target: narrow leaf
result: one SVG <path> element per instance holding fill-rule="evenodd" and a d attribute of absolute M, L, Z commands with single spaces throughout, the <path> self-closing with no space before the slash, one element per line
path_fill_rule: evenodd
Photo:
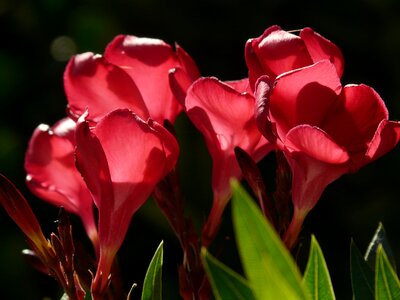
<path fill-rule="evenodd" d="M 233 196 L 232 203 L 234 228 L 239 251 L 245 272 L 251 288 L 256 298 L 260 300 L 269 299 L 308 299 L 307 294 L 302 284 L 300 273 L 296 265 L 291 256 L 272 227 L 264 217 L 258 208 L 237 181 L 232 181 Z"/>
<path fill-rule="evenodd" d="M 398 278 L 393 268 L 390 263 L 388 258 L 383 248 L 383 246 L 379 245 L 376 254 L 376 259 L 375 282 L 375 300 L 400 300 L 400 283 Z"/>
<path fill-rule="evenodd" d="M 210 254 L 209 254 L 204 247 L 202 250 L 202 258 L 204 266 L 211 284 L 214 295 L 217 300 L 229 299 L 234 300 L 250 300 L 255 299 L 252 292 L 245 279 L 226 266 L 220 262 Z"/>
<path fill-rule="evenodd" d="M 135 283 L 133 283 L 128 293 L 126 300 L 130 300 L 134 299 L 132 297 L 134 291 L 137 287 L 137 284 Z"/>
<path fill-rule="evenodd" d="M 144 281 L 141 300 L 162 300 L 162 275 L 163 253 L 163 240 L 158 247 L 151 261 L 146 274 Z"/>
<path fill-rule="evenodd" d="M 69 298 L 67 294 L 65 292 L 60 299 L 61 300 L 69 300 Z"/>
<path fill-rule="evenodd" d="M 394 269 L 396 269 L 393 251 L 392 250 L 389 244 L 386 234 L 385 230 L 382 223 L 379 223 L 378 227 L 369 245 L 365 255 L 365 260 L 367 260 L 370 265 L 372 269 L 374 269 L 376 264 L 375 262 L 376 256 L 376 252 L 379 245 L 382 245 L 383 249 L 384 249 L 386 254 Z"/>
<path fill-rule="evenodd" d="M 89 292 L 87 292 L 84 299 L 86 300 L 90 300 L 92 299 L 91 297 L 91 293 Z M 69 300 L 69 298 L 67 294 L 65 292 L 60 299 L 61 300 Z M 42 298 L 45 299 L 47 298 Z"/>
<path fill-rule="evenodd" d="M 309 257 L 303 280 L 303 282 L 314 300 L 334 300 L 335 297 L 329 273 L 322 251 L 316 239 L 313 234 L 311 241 L 311 244 Z"/>
<path fill-rule="evenodd" d="M 367 261 L 363 257 L 361 253 L 353 241 L 351 241 L 350 252 L 350 262 L 351 280 L 354 300 L 374 300 L 374 273 Z"/>

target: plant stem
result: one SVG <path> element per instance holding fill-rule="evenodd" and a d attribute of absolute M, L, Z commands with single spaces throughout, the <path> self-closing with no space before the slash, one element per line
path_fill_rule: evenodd
<path fill-rule="evenodd" d="M 293 216 L 290 224 L 286 232 L 285 232 L 283 240 L 285 244 L 289 250 L 293 248 L 295 245 L 298 239 L 298 237 L 302 228 L 303 223 L 307 213 L 306 211 L 300 210 L 295 208 Z"/>

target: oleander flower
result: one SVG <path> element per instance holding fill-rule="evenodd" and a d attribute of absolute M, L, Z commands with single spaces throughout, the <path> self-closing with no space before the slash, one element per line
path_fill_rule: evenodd
<path fill-rule="evenodd" d="M 321 60 L 328 59 L 334 64 L 339 77 L 341 77 L 343 73 L 344 60 L 340 49 L 333 43 L 312 30 L 311 28 L 305 28 L 299 31 L 299 35 L 295 35 L 294 32 L 283 31 L 279 26 L 275 25 L 266 29 L 262 35 L 256 38 L 251 38 L 246 42 L 245 51 L 245 56 L 246 62 L 249 72 L 250 87 L 254 88 L 257 79 L 263 75 L 268 75 L 272 81 L 280 74 L 299 68 L 311 65 Z"/>
<path fill-rule="evenodd" d="M 76 132 L 76 153 L 77 165 L 92 195 L 98 209 L 98 227 L 100 251 L 100 257 L 97 272 L 92 284 L 92 293 L 99 298 L 106 288 L 113 260 L 125 237 L 131 218 L 137 210 L 148 198 L 156 185 L 175 165 L 179 151 L 178 145 L 174 137 L 163 127 L 151 119 L 145 121 L 128 109 L 120 109 L 109 113 L 98 122 L 95 127 L 90 127 L 88 122 L 82 119 L 86 116 L 84 114 L 80 120 Z"/>
<path fill-rule="evenodd" d="M 70 212 L 79 215 L 83 223 L 87 233 L 95 248 L 97 248 L 97 231 L 93 213 L 93 199 L 81 175 L 76 168 L 74 155 L 75 147 L 75 132 L 76 124 L 71 118 L 64 118 L 51 127 L 44 124 L 39 125 L 35 130 L 29 142 L 28 148 L 25 155 L 25 169 L 27 173 L 27 184 L 31 191 L 37 196 L 56 206 L 63 207 Z"/>
<path fill-rule="evenodd" d="M 342 86 L 335 66 L 328 60 L 323 60 L 315 64 L 280 75 L 272 85 L 268 77 L 260 78 L 256 88 L 257 109 L 256 114 L 258 127 L 268 140 L 284 153 L 292 171 L 292 199 L 294 207 L 294 215 L 286 237 L 289 246 L 294 242 L 303 221 L 308 212 L 314 207 L 326 186 L 347 172 L 353 172 L 388 152 L 398 143 L 400 136 L 400 122 L 388 121 L 388 111 L 381 97 L 370 87 L 362 84 Z"/>
<path fill-rule="evenodd" d="M 108 45 L 103 56 L 89 52 L 77 55 L 71 58 L 64 74 L 64 85 L 69 105 L 70 114 L 77 119 L 88 109 L 92 121 L 96 122 L 111 111 L 122 108 L 128 108 L 145 120 L 149 117 L 161 124 L 166 119 L 172 123 L 183 108 L 170 89 L 169 80 L 169 69 L 178 69 L 193 82 L 199 75 L 197 66 L 187 53 L 180 47 L 176 45 L 175 49 L 161 40 L 148 38 L 143 38 L 127 35 L 119 35 Z"/>
<path fill-rule="evenodd" d="M 208 149 L 212 158 L 212 176 L 213 204 L 209 218 L 203 229 L 203 235 L 205 246 L 212 240 L 219 226 L 221 216 L 231 194 L 231 190 L 229 182 L 230 178 L 241 178 L 241 171 L 235 156 L 234 147 L 239 147 L 248 153 L 257 162 L 273 148 L 261 134 L 256 126 L 254 114 L 255 104 L 255 99 L 248 87 L 248 79 L 238 80 L 240 81 L 222 82 L 215 78 L 201 78 L 194 82 L 187 92 L 185 103 L 186 112 L 191 121 L 203 135 Z"/>

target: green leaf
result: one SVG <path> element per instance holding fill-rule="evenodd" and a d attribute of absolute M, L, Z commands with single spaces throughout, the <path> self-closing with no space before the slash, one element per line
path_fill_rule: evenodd
<path fill-rule="evenodd" d="M 61 300 L 69 300 L 69 298 L 67 294 L 65 292 L 60 299 Z"/>
<path fill-rule="evenodd" d="M 141 300 L 162 300 L 162 275 L 163 253 L 163 242 L 162 240 L 156 251 L 151 261 L 146 274 L 144 281 Z"/>
<path fill-rule="evenodd" d="M 394 269 L 396 268 L 395 263 L 393 252 L 389 244 L 384 227 L 383 227 L 382 223 L 379 223 L 378 227 L 369 245 L 365 255 L 365 260 L 367 260 L 370 265 L 372 269 L 374 269 L 376 264 L 375 262 L 376 258 L 376 252 L 379 245 L 382 245 L 383 249 L 384 249 L 386 254 Z"/>
<path fill-rule="evenodd" d="M 84 299 L 85 300 L 90 300 L 92 299 L 91 294 L 90 292 L 86 292 Z M 69 300 L 69 298 L 67 294 L 65 292 L 60 299 L 61 300 Z"/>
<path fill-rule="evenodd" d="M 252 292 L 245 279 L 223 264 L 216 259 L 203 248 L 202 251 L 202 258 L 204 266 L 211 284 L 214 295 L 217 300 L 229 299 L 234 300 L 250 300 L 255 299 Z"/>
<path fill-rule="evenodd" d="M 300 272 L 291 256 L 272 227 L 263 216 L 259 209 L 252 201 L 250 197 L 239 184 L 237 181 L 232 181 L 233 197 L 232 201 L 233 221 L 238 248 L 249 285 L 257 300 L 275 299 L 298 300 L 309 299 L 307 293 L 302 284 Z"/>
<path fill-rule="evenodd" d="M 335 297 L 329 273 L 322 251 L 314 235 L 312 235 L 311 242 L 310 252 L 304 276 L 303 282 L 314 300 L 334 300 Z"/>
<path fill-rule="evenodd" d="M 375 284 L 375 300 L 400 300 L 400 283 L 398 278 L 392 266 L 391 265 L 382 245 L 379 245 L 376 254 Z"/>
<path fill-rule="evenodd" d="M 350 262 L 351 280 L 354 300 L 374 300 L 374 273 L 367 261 L 363 257 L 361 253 L 357 247 L 352 239 L 350 249 Z"/>

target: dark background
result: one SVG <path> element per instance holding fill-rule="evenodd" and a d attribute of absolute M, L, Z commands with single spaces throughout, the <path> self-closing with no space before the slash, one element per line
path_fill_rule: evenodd
<path fill-rule="evenodd" d="M 89 51 L 101 53 L 108 42 L 116 35 L 122 33 L 162 39 L 170 43 L 177 41 L 195 60 L 204 76 L 216 76 L 223 80 L 238 79 L 247 76 L 243 53 L 246 39 L 260 35 L 267 27 L 276 24 L 287 30 L 298 29 L 309 26 L 337 44 L 343 51 L 346 64 L 342 83 L 364 83 L 374 87 L 385 101 L 393 120 L 400 120 L 400 2 L 395 0 L 335 1 L 337 2 L 213 0 L 192 1 L 130 0 L 99 1 L 89 0 L 0 0 L 0 171 L 8 176 L 21 190 L 30 202 L 47 234 L 54 230 L 58 210 L 32 196 L 24 184 L 23 158 L 28 140 L 35 127 L 40 123 L 52 124 L 64 116 L 66 101 L 63 91 L 62 75 L 69 55 Z M 349 268 L 349 247 L 351 236 L 363 252 L 380 220 L 384 223 L 398 261 L 400 263 L 399 186 L 400 151 L 397 146 L 391 153 L 354 174 L 344 176 L 327 188 L 316 208 L 310 213 L 304 228 L 304 245 L 312 232 L 316 234 L 326 258 L 338 299 L 351 299 Z M 180 251 L 173 232 L 150 200 L 134 217 L 127 239 L 120 252 L 120 263 L 125 276 L 127 290 L 133 282 L 141 284 L 148 264 L 160 240 L 164 240 L 165 253 L 164 258 L 165 299 L 177 299 L 177 266 L 180 261 Z M 4 211 L 0 209 L 0 295 L 2 299 L 58 299 L 61 295 L 56 283 L 32 269 L 19 253 L 26 245 L 23 236 Z M 187 202 L 187 214 L 194 217 L 198 224 L 206 217 L 211 198 L 210 183 L 211 163 L 201 137 L 184 117 L 180 116 L 177 123 L 182 152 L 180 166 Z M 237 269 L 239 264 L 235 253 L 228 207 L 221 235 L 216 242 L 225 262 Z M 77 219 L 73 218 L 75 236 L 87 242 Z M 262 163 L 262 167 L 268 169 L 273 160 L 268 159 Z M 299 259 L 307 253 L 307 246 L 300 248 Z"/>

